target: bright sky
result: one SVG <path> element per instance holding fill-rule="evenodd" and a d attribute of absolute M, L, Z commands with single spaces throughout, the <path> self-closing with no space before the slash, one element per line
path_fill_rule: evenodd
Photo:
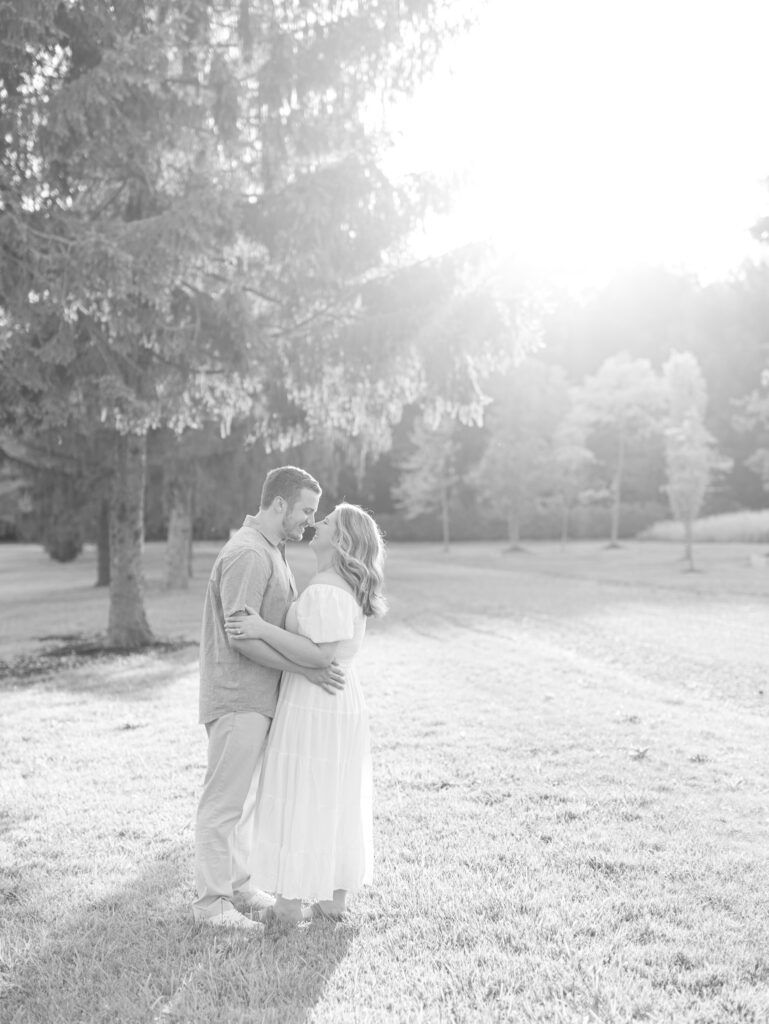
<path fill-rule="evenodd" d="M 763 0 L 490 0 L 477 30 L 445 53 L 438 74 L 397 117 L 402 132 L 393 158 L 398 169 L 461 173 L 467 180 L 450 219 L 429 224 L 427 248 L 438 250 L 466 240 L 492 236 L 504 255 L 576 286 L 597 284 L 619 267 L 652 262 L 696 272 L 704 280 L 726 275 L 746 258 L 766 253 L 749 235 L 750 227 L 769 207 L 769 118 L 768 3 Z"/>

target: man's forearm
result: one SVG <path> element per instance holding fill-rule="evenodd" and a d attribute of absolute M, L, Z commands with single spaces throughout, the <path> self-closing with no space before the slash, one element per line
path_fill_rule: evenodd
<path fill-rule="evenodd" d="M 248 659 L 264 667 L 301 674 L 305 674 L 306 668 L 286 658 L 264 641 L 251 639 L 245 640 L 237 640 L 231 639 L 229 642 L 231 647 Z"/>

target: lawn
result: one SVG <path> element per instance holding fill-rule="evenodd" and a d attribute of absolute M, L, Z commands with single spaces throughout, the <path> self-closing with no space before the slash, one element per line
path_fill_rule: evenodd
<path fill-rule="evenodd" d="M 389 562 L 390 616 L 370 628 L 361 668 L 372 716 L 375 768 L 376 884 L 356 899 L 349 920 L 247 934 L 211 934 L 191 922 L 193 816 L 205 763 L 204 731 L 197 724 L 196 639 L 206 575 L 218 546 L 198 545 L 193 586 L 182 594 L 162 590 L 162 546 L 147 546 L 148 612 L 163 647 L 125 656 L 78 649 L 76 638 L 92 638 L 107 626 L 106 594 L 96 589 L 93 551 L 68 566 L 55 565 L 36 547 L 0 546 L 0 699 L 3 725 L 0 821 L 0 1018 L 3 1024 L 101 1022 L 309 1022 L 658 1022 L 717 1024 L 769 1023 L 769 573 L 750 562 L 757 546 L 703 545 L 697 549 L 701 573 L 683 573 L 679 547 L 649 542 L 607 552 L 599 545 L 534 545 L 525 554 L 502 554 L 500 545 L 392 546 Z M 299 582 L 308 579 L 311 556 L 305 547 L 292 549 Z"/>

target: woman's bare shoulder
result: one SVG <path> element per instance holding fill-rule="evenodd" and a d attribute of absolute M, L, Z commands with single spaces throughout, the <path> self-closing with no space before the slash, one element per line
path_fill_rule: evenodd
<path fill-rule="evenodd" d="M 348 583 L 332 569 L 327 569 L 317 573 L 312 577 L 307 586 L 308 590 L 312 585 L 324 585 L 338 588 L 352 597 L 355 597 L 352 589 Z"/>

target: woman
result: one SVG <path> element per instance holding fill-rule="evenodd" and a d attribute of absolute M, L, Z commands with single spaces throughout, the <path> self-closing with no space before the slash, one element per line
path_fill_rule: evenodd
<path fill-rule="evenodd" d="M 294 923 L 314 914 L 339 919 L 345 914 L 347 894 L 371 882 L 373 854 L 372 829 L 372 789 L 368 714 L 354 663 L 364 637 L 367 616 L 384 614 L 387 605 L 382 594 L 384 547 L 380 531 L 371 516 L 357 506 L 343 502 L 318 524 L 311 544 L 317 560 L 317 573 L 288 612 L 285 630 L 265 622 L 249 608 L 247 616 L 228 619 L 227 630 L 233 637 L 262 639 L 299 665 L 318 666 L 337 661 L 345 668 L 345 689 L 331 695 L 298 674 L 283 673 L 277 709 L 270 731 L 258 789 L 251 880 L 255 886 L 277 894 L 274 915 Z M 312 910 L 303 910 L 303 902 L 312 903 Z"/>

